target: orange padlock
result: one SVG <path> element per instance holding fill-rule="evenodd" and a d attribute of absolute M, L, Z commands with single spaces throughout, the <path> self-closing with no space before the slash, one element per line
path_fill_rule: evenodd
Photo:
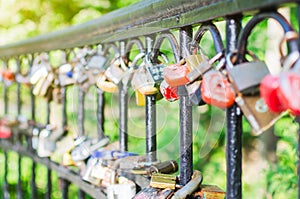
<path fill-rule="evenodd" d="M 204 74 L 201 86 L 201 92 L 203 101 L 204 101 L 208 104 L 219 107 L 220 108 L 225 108 L 229 107 L 234 104 L 235 100 L 235 93 L 233 89 L 227 79 L 220 71 L 215 70 L 211 70 Z"/>
<path fill-rule="evenodd" d="M 190 82 L 189 81 L 187 77 L 187 74 L 190 72 L 186 64 L 182 64 L 178 63 L 177 64 L 173 64 L 168 66 L 164 69 L 164 79 L 170 86 L 175 87 L 181 86 L 186 84 Z"/>

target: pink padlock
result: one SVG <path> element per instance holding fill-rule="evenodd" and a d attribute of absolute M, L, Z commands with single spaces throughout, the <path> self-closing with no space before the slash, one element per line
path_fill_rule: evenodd
<path fill-rule="evenodd" d="M 286 110 L 286 106 L 282 103 L 280 97 L 278 96 L 279 84 L 279 76 L 269 75 L 268 75 L 264 77 L 265 78 L 261 81 L 260 88 L 260 94 L 263 99 L 267 105 L 270 111 L 275 112 L 282 112 Z"/>

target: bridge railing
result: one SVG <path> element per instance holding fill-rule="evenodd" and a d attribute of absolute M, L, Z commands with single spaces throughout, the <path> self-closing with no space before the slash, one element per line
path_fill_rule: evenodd
<path fill-rule="evenodd" d="M 196 60 L 196 78 L 192 75 L 193 67 L 190 66 L 185 83 L 181 84 L 178 79 L 168 81 L 167 68 L 157 68 L 164 69 L 164 82 L 151 82 L 146 90 L 139 90 L 148 79 L 139 82 L 139 77 L 146 78 L 152 66 L 163 64 L 165 56 L 177 63 L 189 62 L 188 57 L 201 48 L 200 40 L 206 31 L 211 32 L 217 56 L 209 60 L 210 65 L 217 61 L 217 72 L 231 83 L 235 100 L 229 105 L 206 99 L 206 103 L 218 106 L 226 110 L 226 199 L 242 198 L 242 111 L 255 131 L 263 131 L 283 114 L 272 116 L 274 120 L 263 121 L 247 111 L 239 102 L 240 96 L 248 96 L 237 88 L 240 84 L 231 76 L 230 63 L 237 59 L 236 63 L 245 61 L 243 57 L 246 50 L 248 34 L 259 21 L 270 18 L 277 20 L 283 27 L 290 52 L 298 52 L 298 35 L 289 24 L 276 10 L 281 7 L 298 7 L 299 1 L 293 0 L 271 0 L 267 1 L 255 0 L 247 1 L 239 0 L 190 1 L 176 0 L 159 0 L 155 1 L 143 1 L 113 12 L 83 24 L 0 47 L 0 57 L 2 61 L 3 103 L 3 118 L 0 126 L 1 142 L 0 146 L 4 155 L 4 198 L 9 198 L 10 192 L 7 179 L 9 163 L 8 151 L 18 152 L 18 173 L 17 196 L 22 199 L 22 158 L 26 156 L 32 159 L 32 172 L 30 185 L 32 198 L 38 198 L 36 180 L 40 174 L 35 172 L 38 164 L 47 166 L 47 187 L 46 198 L 51 198 L 52 190 L 52 171 L 58 174 L 63 198 L 68 198 L 70 182 L 79 187 L 79 198 L 84 198 L 86 193 L 95 198 L 106 197 L 107 191 L 103 186 L 97 186 L 82 179 L 82 174 L 68 166 L 51 160 L 48 153 L 59 138 L 68 133 L 67 103 L 67 92 L 72 86 L 78 88 L 79 95 L 72 99 L 78 102 L 77 113 L 77 142 L 85 137 L 85 96 L 89 87 L 98 86 L 96 99 L 97 139 L 104 142 L 107 136 L 104 128 L 105 118 L 104 109 L 105 103 L 104 92 L 118 92 L 118 124 L 119 134 L 117 151 L 124 155 L 128 150 L 128 90 L 131 84 L 142 98 L 139 103 L 145 104 L 146 152 L 143 168 L 157 163 L 156 126 L 156 100 L 167 88 L 176 90 L 176 96 L 168 100 L 179 99 L 180 153 L 178 185 L 186 187 L 191 180 L 196 179 L 193 166 L 193 122 L 191 93 L 199 100 L 199 96 L 186 89 L 195 81 L 204 83 L 207 76 L 197 70 L 200 65 Z M 150 178 L 145 175 L 136 175 L 133 179 L 139 189 L 147 187 Z M 224 47 L 218 30 L 214 24 L 218 21 L 226 21 L 225 42 Z M 63 112 L 54 114 L 57 124 L 52 127 L 51 102 L 61 104 Z M 254 16 L 243 30 L 241 20 L 246 16 Z M 42 111 L 46 112 L 45 122 L 41 122 L 37 115 Z M 41 98 L 46 98 L 47 102 L 43 108 L 37 106 Z M 161 49 L 163 41 L 168 41 L 168 49 Z M 14 85 L 17 90 L 15 99 L 11 96 Z M 184 64 L 177 64 L 172 71 L 179 70 Z M 21 109 L 26 103 L 26 120 Z M 77 161 L 77 166 L 84 170 L 79 165 L 86 165 L 85 161 Z M 53 60 L 60 62 L 58 67 L 51 66 Z M 293 66 L 296 61 L 288 62 L 286 68 Z M 222 99 L 231 94 L 223 91 Z M 138 70 L 143 67 L 147 68 L 148 73 Z M 168 72 L 172 75 L 182 75 L 182 71 L 177 73 Z M 12 120 L 6 115 L 16 115 Z M 53 56 L 52 52 L 58 52 L 59 56 Z M 26 97 L 21 92 L 26 92 L 30 95 Z M 74 149 L 68 145 L 69 152 Z M 123 75 L 117 74 L 123 69 Z M 167 82 L 170 86 L 162 87 Z M 258 76 L 262 71 L 257 69 Z M 290 112 L 297 115 L 297 111 Z M 206 57 L 198 52 L 199 56 Z M 261 64 L 256 67 L 261 69 Z M 253 81 L 250 76 L 248 81 Z M 137 79 L 135 84 L 133 78 Z"/>

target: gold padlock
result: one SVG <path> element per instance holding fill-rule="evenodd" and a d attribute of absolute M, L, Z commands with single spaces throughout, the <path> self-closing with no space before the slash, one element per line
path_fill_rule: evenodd
<path fill-rule="evenodd" d="M 71 152 L 68 152 L 64 153 L 62 157 L 62 162 L 60 163 L 64 166 L 74 166 L 75 164 L 70 153 Z"/>
<path fill-rule="evenodd" d="M 157 173 L 153 173 L 151 177 L 150 186 L 150 187 L 164 189 L 168 188 L 174 190 L 176 187 L 176 183 L 177 177 L 173 175 Z"/>
<path fill-rule="evenodd" d="M 101 89 L 101 90 L 105 92 L 114 93 L 118 91 L 118 86 L 115 84 L 107 80 L 106 76 L 102 73 L 103 74 L 99 74 L 97 80 L 97 87 Z"/>

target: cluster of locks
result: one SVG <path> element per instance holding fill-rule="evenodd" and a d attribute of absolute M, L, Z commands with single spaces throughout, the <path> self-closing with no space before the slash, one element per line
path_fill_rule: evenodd
<path fill-rule="evenodd" d="M 282 71 L 278 76 L 271 75 L 267 66 L 264 62 L 258 60 L 255 55 L 247 51 L 247 39 L 255 25 L 261 20 L 260 15 L 255 16 L 245 27 L 239 38 L 237 49 L 235 53 L 225 54 L 221 37 L 216 27 L 212 24 L 206 24 L 200 27 L 191 45 L 191 53 L 177 63 L 168 65 L 166 56 L 162 53 L 158 52 L 139 53 L 132 62 L 117 54 L 109 63 L 105 53 L 99 50 L 84 48 L 76 52 L 74 56 L 57 68 L 51 67 L 48 56 L 43 54 L 35 58 L 29 77 L 18 76 L 8 70 L 2 72 L 2 79 L 7 86 L 14 81 L 24 84 L 32 85 L 34 95 L 46 97 L 48 100 L 61 101 L 61 88 L 74 84 L 84 91 L 88 91 L 90 85 L 96 85 L 101 91 L 113 93 L 121 89 L 128 89 L 130 85 L 135 90 L 137 106 L 145 105 L 145 96 L 155 96 L 157 100 L 164 98 L 169 101 L 175 101 L 180 98 L 179 87 L 186 91 L 184 95 L 188 96 L 191 104 L 199 106 L 207 104 L 224 109 L 237 103 L 255 132 L 261 133 L 272 125 L 287 111 L 295 115 L 300 115 L 299 84 L 299 71 L 300 63 L 298 45 L 298 35 L 280 15 L 272 13 L 271 17 L 279 20 L 284 28 L 285 34 L 283 41 L 288 42 L 290 53 L 286 56 L 282 55 Z M 147 162 L 144 156 L 119 150 L 114 144 L 110 144 L 107 137 L 95 140 L 82 136 L 76 138 L 72 145 L 68 145 L 69 151 L 63 155 L 61 163 L 65 166 L 76 166 L 81 168 L 82 179 L 95 185 L 107 188 L 107 196 L 113 198 L 118 194 L 120 199 L 126 195 L 131 198 L 147 198 L 147 195 L 165 198 L 184 198 L 189 195 L 202 198 L 225 198 L 225 193 L 215 187 L 203 186 L 199 189 L 202 179 L 202 175 L 199 171 L 195 171 L 190 182 L 183 186 L 178 183 L 178 176 L 170 174 L 177 172 L 178 167 L 176 161 L 156 162 Z M 41 130 L 33 130 L 32 146 L 40 157 L 50 157 L 55 150 L 57 141 L 63 136 L 65 130 L 56 130 L 48 126 Z M 206 30 L 211 31 L 215 44 L 216 55 L 210 59 L 199 49 L 199 43 Z M 14 126 L 7 121 L 2 121 L 0 125 L 0 132 L 1 138 L 8 138 L 10 134 L 8 126 Z M 246 54 L 253 58 L 250 62 L 246 58 Z M 156 53 L 162 60 L 154 56 Z M 136 192 L 142 189 L 137 195 Z"/>

